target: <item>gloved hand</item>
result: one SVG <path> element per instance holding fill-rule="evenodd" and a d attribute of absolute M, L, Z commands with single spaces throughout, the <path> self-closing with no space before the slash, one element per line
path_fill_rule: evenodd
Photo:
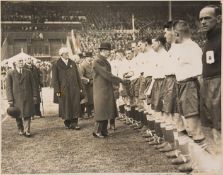
<path fill-rule="evenodd" d="M 61 97 L 61 93 L 59 92 L 57 92 L 56 95 L 57 97 Z"/>

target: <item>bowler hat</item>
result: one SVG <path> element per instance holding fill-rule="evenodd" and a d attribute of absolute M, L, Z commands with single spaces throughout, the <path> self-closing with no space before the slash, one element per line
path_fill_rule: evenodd
<path fill-rule="evenodd" d="M 101 49 L 107 50 L 111 50 L 111 44 L 106 42 L 105 43 L 101 43 L 100 47 L 97 49 L 103 50 Z"/>
<path fill-rule="evenodd" d="M 7 110 L 7 114 L 11 116 L 12 118 L 16 118 L 20 116 L 21 112 L 19 108 L 14 106 L 12 107 L 11 105 Z"/>

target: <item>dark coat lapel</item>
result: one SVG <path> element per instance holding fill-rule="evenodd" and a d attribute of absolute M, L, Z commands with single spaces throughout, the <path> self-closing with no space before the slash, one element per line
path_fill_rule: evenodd
<path fill-rule="evenodd" d="M 69 59 L 68 62 L 68 67 L 61 58 L 58 60 L 58 66 L 59 66 L 63 69 L 68 69 L 69 67 Z"/>
<path fill-rule="evenodd" d="M 20 77 L 20 82 L 21 84 L 24 79 L 26 75 L 26 70 L 24 69 L 22 69 L 22 73 Z"/>
<path fill-rule="evenodd" d="M 111 70 L 111 66 L 109 62 L 108 62 L 106 58 L 100 55 L 100 57 L 99 57 L 101 61 L 105 64 L 106 64 L 109 69 L 110 72 Z"/>
<path fill-rule="evenodd" d="M 21 76 L 17 70 L 16 68 L 13 73 L 15 76 L 15 78 L 16 76 L 20 83 L 21 77 Z"/>

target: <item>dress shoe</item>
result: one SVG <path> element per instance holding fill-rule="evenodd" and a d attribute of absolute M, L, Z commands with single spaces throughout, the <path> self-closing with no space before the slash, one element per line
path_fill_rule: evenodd
<path fill-rule="evenodd" d="M 191 160 L 187 157 L 181 154 L 178 156 L 178 157 L 172 160 L 171 161 L 172 164 L 177 165 L 186 163 L 190 161 Z"/>
<path fill-rule="evenodd" d="M 97 138 L 105 138 L 105 136 L 101 135 L 103 134 L 93 132 L 93 136 Z"/>
<path fill-rule="evenodd" d="M 109 133 L 102 133 L 101 135 L 105 137 L 108 137 L 109 135 Z"/>
<path fill-rule="evenodd" d="M 31 134 L 29 132 L 25 132 L 24 135 L 24 136 L 29 138 L 30 136 L 31 138 Z"/>
<path fill-rule="evenodd" d="M 38 116 L 41 118 L 45 118 L 46 117 L 42 115 Z"/>
<path fill-rule="evenodd" d="M 177 158 L 179 155 L 180 151 L 179 150 L 176 150 L 166 153 L 167 158 Z"/>
<path fill-rule="evenodd" d="M 19 135 L 24 135 L 24 131 L 20 130 L 19 131 Z"/>
<path fill-rule="evenodd" d="M 193 167 L 192 167 L 191 163 L 185 163 L 187 164 L 180 165 L 178 168 L 179 171 L 181 172 L 185 172 L 189 173 L 189 172 L 193 171 Z"/>
<path fill-rule="evenodd" d="M 78 130 L 80 130 L 80 128 L 77 124 L 76 126 L 70 126 L 69 129 Z"/>
<path fill-rule="evenodd" d="M 64 122 L 65 128 L 69 129 L 70 125 L 70 122 L 66 120 Z"/>
<path fill-rule="evenodd" d="M 171 144 L 167 143 L 168 144 L 164 147 L 159 149 L 160 152 L 168 152 L 173 151 L 173 146 L 172 148 Z"/>

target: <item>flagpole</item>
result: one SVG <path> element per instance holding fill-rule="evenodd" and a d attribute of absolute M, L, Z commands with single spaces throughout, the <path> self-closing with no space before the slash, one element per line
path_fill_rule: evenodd
<path fill-rule="evenodd" d="M 168 13 L 169 21 L 173 20 L 172 19 L 172 4 L 171 0 L 169 0 L 168 5 Z"/>
<path fill-rule="evenodd" d="M 133 36 L 133 40 L 135 40 L 135 27 L 134 22 L 135 24 L 134 14 L 132 14 L 132 28 Z"/>

